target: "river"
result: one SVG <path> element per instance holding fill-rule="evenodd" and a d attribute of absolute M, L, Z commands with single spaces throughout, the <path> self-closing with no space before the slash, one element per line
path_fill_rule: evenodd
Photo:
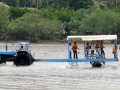
<path fill-rule="evenodd" d="M 106 62 L 106 65 L 104 65 L 100 68 L 92 68 L 90 64 L 88 63 L 79 63 L 78 67 L 74 66 L 70 66 L 70 64 L 66 62 L 66 63 L 60 62 L 62 63 L 52 62 L 34 62 L 32 65 L 24 67 L 18 67 L 14 66 L 12 62 L 8 62 L 5 64 L 1 64 L 0 67 L 0 90 L 120 90 L 120 62 Z M 49 58 L 67 58 L 67 45 L 65 44 L 32 44 L 30 47 L 31 51 L 35 58 L 44 58 L 42 59 Z M 109 57 L 113 57 L 111 49 L 111 45 L 106 44 L 105 46 L 106 58 Z M 79 58 L 82 57 L 83 57 L 83 47 L 80 43 L 79 47 L 80 47 L 79 53 L 80 51 Z M 8 49 L 15 49 L 15 47 L 13 46 L 9 46 Z M 4 49 L 4 45 L 1 47 L 0 48 L 3 49 Z M 120 59 L 120 55 L 119 53 L 119 57 Z"/>

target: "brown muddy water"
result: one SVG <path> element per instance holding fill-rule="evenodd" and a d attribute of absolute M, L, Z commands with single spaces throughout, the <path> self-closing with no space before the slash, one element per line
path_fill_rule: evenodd
<path fill-rule="evenodd" d="M 67 63 L 45 62 L 35 62 L 31 65 L 26 67 L 18 67 L 14 66 L 12 62 L 8 62 L 5 64 L 1 64 L 0 67 L 0 90 L 120 90 L 120 62 L 107 62 L 103 67 L 99 68 L 92 68 L 90 64 L 88 63 L 79 63 L 79 67 L 71 66 L 66 62 Z M 67 58 L 67 45 L 65 44 L 32 44 L 30 47 L 30 49 L 35 58 L 39 59 L 40 58 L 44 59 L 53 58 Z M 110 58 L 113 57 L 112 53 L 112 49 L 111 45 L 106 44 L 105 47 L 106 58 Z M 79 53 L 79 58 L 84 56 L 83 53 L 83 47 L 80 43 L 79 48 L 81 49 L 79 50 L 80 54 Z M 13 50 L 14 50 L 18 47 L 17 46 L 13 46 L 9 44 L 8 49 Z M 5 49 L 5 44 L 1 44 L 1 45 L 0 49 L 3 50 Z M 120 52 L 119 54 L 119 59 L 120 57 Z"/>

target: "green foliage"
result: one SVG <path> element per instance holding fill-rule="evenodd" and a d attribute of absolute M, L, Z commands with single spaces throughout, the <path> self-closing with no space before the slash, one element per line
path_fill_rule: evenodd
<path fill-rule="evenodd" d="M 30 13 L 28 13 L 26 14 L 20 18 L 16 19 L 16 20 L 11 22 L 8 27 L 9 29 L 10 34 L 12 35 L 13 34 L 17 36 L 13 36 L 20 39 L 30 40 L 31 41 L 35 41 L 40 38 L 41 39 L 45 40 L 54 39 L 60 36 L 59 35 L 58 33 L 60 32 L 61 25 L 60 21 L 46 19 L 40 15 L 38 14 Z"/>
<path fill-rule="evenodd" d="M 92 6 L 93 5 L 93 1 L 91 0 L 0 0 L 11 6 L 23 7 L 42 8 L 44 7 L 45 8 L 50 6 L 51 7 L 58 9 L 63 8 L 61 7 L 67 8 L 71 8 L 76 10 L 82 8 L 88 8 Z"/>
<path fill-rule="evenodd" d="M 51 20 L 57 19 L 57 17 L 58 13 L 59 13 L 57 9 L 50 7 L 49 7 L 45 9 L 40 9 L 39 12 L 39 14 L 46 18 L 50 19 Z"/>
<path fill-rule="evenodd" d="M 2 2 L 6 3 L 6 4 L 11 6 L 15 6 L 15 0 L 0 0 L 0 2 Z"/>
<path fill-rule="evenodd" d="M 74 11 L 69 23 L 68 22 L 68 26 L 72 35 L 74 35 L 80 33 L 81 35 L 80 29 L 79 29 L 81 21 L 86 17 L 85 10 L 81 9 L 81 10 Z"/>
<path fill-rule="evenodd" d="M 35 41 L 44 40 L 56 40 L 60 41 L 65 40 L 66 36 L 69 35 L 79 35 L 83 34 L 86 30 L 89 30 L 95 32 L 99 34 L 109 34 L 120 33 L 120 7 L 120 0 L 0 0 L 6 3 L 11 6 L 13 6 L 9 9 L 9 13 L 8 14 L 8 10 L 2 7 L 0 7 L 0 17 L 0 37 L 2 37 L 6 35 L 7 32 L 11 37 L 9 38 L 12 39 L 16 38 L 15 39 Z"/>
<path fill-rule="evenodd" d="M 10 19 L 14 19 L 18 18 L 22 16 L 29 11 L 28 10 L 27 8 L 16 8 L 12 7 L 14 8 L 10 8 L 9 12 L 10 14 Z"/>
<path fill-rule="evenodd" d="M 9 16 L 8 9 L 3 6 L 0 6 L 0 40 L 1 38 L 5 39 L 6 35 L 7 31 L 6 33 L 8 22 L 9 24 Z"/>
<path fill-rule="evenodd" d="M 63 9 L 60 9 L 58 15 L 57 15 L 59 19 L 60 20 L 64 23 L 65 22 L 69 22 L 73 14 L 73 11 L 69 9 L 65 8 L 61 8 Z"/>
<path fill-rule="evenodd" d="M 85 8 L 86 9 L 92 6 L 93 5 L 93 1 L 91 0 L 69 0 L 69 6 L 74 9 L 77 10 L 81 8 Z"/>
<path fill-rule="evenodd" d="M 94 0 L 94 6 L 102 8 L 104 7 L 111 8 L 120 8 L 120 0 Z"/>
<path fill-rule="evenodd" d="M 44 17 L 52 20 L 55 19 L 59 20 L 63 22 L 69 22 L 73 13 L 73 10 L 66 8 L 62 8 L 59 10 L 56 9 L 51 7 L 47 7 L 49 8 L 43 9 L 40 10 L 40 14 Z"/>
<path fill-rule="evenodd" d="M 108 10 L 97 9 L 89 16 L 88 16 L 85 18 L 84 19 L 81 23 L 81 26 L 80 27 L 84 30 L 82 31 L 86 30 L 90 30 L 94 32 L 97 32 L 99 34 L 110 34 L 118 32 L 120 30 L 116 27 L 118 27 L 119 24 L 120 26 L 119 18 L 120 20 L 120 14 L 116 13 L 113 11 L 111 11 L 107 9 Z"/>

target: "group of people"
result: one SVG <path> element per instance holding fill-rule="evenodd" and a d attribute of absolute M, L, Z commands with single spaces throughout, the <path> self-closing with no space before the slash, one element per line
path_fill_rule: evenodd
<path fill-rule="evenodd" d="M 91 46 L 89 42 L 86 43 L 86 54 L 89 54 L 89 50 L 91 49 L 91 54 L 94 54 L 94 50 L 96 50 L 96 54 L 97 52 L 99 55 L 101 50 L 102 58 L 105 59 L 105 53 L 103 48 L 105 48 L 103 44 L 103 40 L 101 43 L 101 47 L 98 41 L 95 42 L 95 46 L 93 41 L 92 40 L 91 44 Z M 112 49 L 112 53 L 113 53 L 115 59 L 117 57 L 116 52 L 117 50 L 117 46 L 115 44 Z M 119 49 L 120 51 L 120 46 Z"/>
<path fill-rule="evenodd" d="M 96 53 L 100 54 L 99 49 L 101 50 L 102 58 L 105 58 L 105 53 L 103 48 L 105 48 L 103 44 L 103 42 L 101 42 L 101 47 L 98 41 L 93 42 L 93 41 L 89 42 L 86 42 L 86 48 L 85 46 L 86 52 L 86 54 L 89 54 L 89 51 L 91 51 L 91 55 L 92 53 L 93 55 L 96 50 Z"/>
<path fill-rule="evenodd" d="M 86 55 L 87 53 L 88 55 L 91 48 L 91 54 L 94 54 L 95 49 L 96 51 L 99 55 L 99 50 L 100 46 L 98 41 L 96 41 L 95 46 L 93 41 L 92 41 L 90 45 L 90 42 L 87 42 L 86 45 L 86 49 L 85 47 L 86 51 Z M 70 58 L 72 58 L 71 52 L 72 53 L 73 51 L 73 57 L 74 59 L 78 59 L 77 50 L 79 49 L 77 45 L 77 42 L 74 42 L 72 46 L 70 42 Z M 101 44 L 101 48 L 102 58 L 105 58 L 105 53 L 103 49 L 104 48 L 105 48 L 103 44 L 103 41 Z"/>
<path fill-rule="evenodd" d="M 86 54 L 90 54 L 88 53 L 93 54 L 94 54 L 96 50 L 96 53 L 100 55 L 101 54 L 103 59 L 105 59 L 105 54 L 104 50 L 105 46 L 103 44 L 103 40 L 100 44 L 99 41 L 93 41 L 95 42 L 92 41 L 90 42 L 86 42 L 85 48 Z M 79 49 L 77 45 L 77 42 L 74 42 L 72 46 L 70 42 L 70 57 L 72 60 L 72 51 L 73 53 L 73 57 L 74 59 L 78 59 L 78 57 L 77 53 L 78 55 L 77 50 Z M 116 55 L 117 47 L 115 44 L 112 49 L 112 54 L 113 52 L 114 58 L 118 57 Z M 120 47 L 119 48 L 120 50 Z"/>

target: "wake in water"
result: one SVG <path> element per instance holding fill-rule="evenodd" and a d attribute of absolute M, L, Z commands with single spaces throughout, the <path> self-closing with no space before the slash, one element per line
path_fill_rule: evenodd
<path fill-rule="evenodd" d="M 119 90 L 120 88 L 119 84 L 120 82 L 120 64 L 118 63 L 106 63 L 106 66 L 104 66 L 101 68 L 92 68 L 90 64 L 88 63 L 79 63 L 77 67 L 75 66 L 70 66 L 70 64 L 66 63 L 49 63 L 41 62 L 43 63 L 36 62 L 32 65 L 27 67 L 17 67 L 11 64 L 13 63 L 10 62 L 5 65 L 0 66 L 0 89 L 3 90 L 43 90 L 62 90 L 60 89 L 67 90 L 103 90 L 101 89 L 110 90 L 114 90 L 112 89 Z"/>

